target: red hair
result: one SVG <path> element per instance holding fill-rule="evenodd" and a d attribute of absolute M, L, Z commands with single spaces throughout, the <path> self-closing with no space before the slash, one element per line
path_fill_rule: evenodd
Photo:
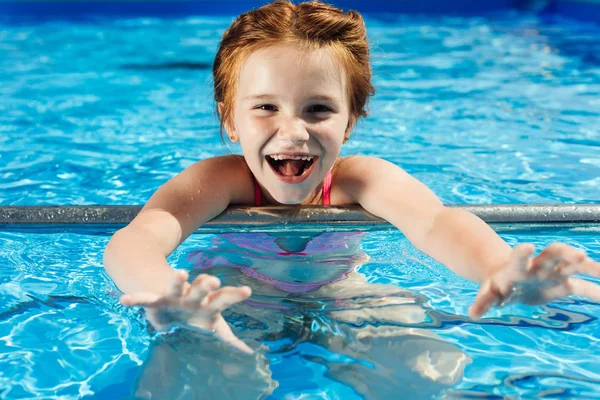
<path fill-rule="evenodd" d="M 355 11 L 344 12 L 337 8 L 317 1 L 305 2 L 296 5 L 289 1 L 278 0 L 240 15 L 225 32 L 220 43 L 213 65 L 213 75 L 216 104 L 222 103 L 220 118 L 221 129 L 230 122 L 239 72 L 242 64 L 252 52 L 277 44 L 296 44 L 305 49 L 314 49 L 327 48 L 342 66 L 346 74 L 350 114 L 356 118 L 367 115 L 366 107 L 368 99 L 375 91 L 371 83 L 371 71 L 365 23 L 361 15 Z"/>

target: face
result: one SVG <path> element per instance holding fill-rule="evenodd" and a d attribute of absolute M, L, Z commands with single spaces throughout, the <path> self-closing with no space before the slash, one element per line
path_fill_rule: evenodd
<path fill-rule="evenodd" d="M 278 45 L 259 50 L 251 54 L 241 68 L 234 103 L 232 123 L 226 127 L 229 135 L 239 140 L 247 163 L 255 177 L 270 199 L 283 204 L 299 204 L 312 196 L 337 158 L 344 140 L 349 134 L 354 121 L 350 118 L 346 88 L 346 78 L 343 69 L 325 49 L 320 50 L 304 51 L 292 45 Z"/>

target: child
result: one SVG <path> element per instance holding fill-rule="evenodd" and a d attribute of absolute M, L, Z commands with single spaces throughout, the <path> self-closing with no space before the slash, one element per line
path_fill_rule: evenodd
<path fill-rule="evenodd" d="M 482 316 L 491 306 L 513 301 L 539 305 L 558 297 L 574 294 L 600 300 L 600 292 L 595 284 L 571 276 L 578 273 L 600 276 L 600 265 L 588 258 L 584 252 L 559 243 L 550 245 L 533 259 L 533 245 L 523 244 L 512 249 L 477 217 L 463 210 L 445 207 L 429 189 L 395 165 L 378 158 L 358 156 L 339 158 L 341 146 L 348 140 L 358 119 L 365 116 L 368 97 L 373 94 L 366 29 L 362 17 L 355 11 L 345 13 L 331 6 L 316 2 L 295 4 L 285 1 L 277 1 L 239 16 L 223 36 L 213 66 L 215 97 L 221 124 L 232 142 L 240 142 L 244 156 L 224 156 L 199 161 L 162 186 L 130 224 L 115 234 L 106 248 L 104 259 L 106 271 L 125 294 L 120 301 L 126 306 L 144 306 L 148 320 L 159 330 L 175 325 L 212 332 L 220 339 L 248 352 L 253 351 L 235 336 L 221 313 L 231 306 L 248 300 L 251 295 L 249 286 L 222 286 L 216 277 L 202 273 L 189 284 L 187 272 L 172 270 L 165 258 L 201 225 L 221 213 L 228 205 L 310 205 L 341 206 L 355 204 L 395 225 L 418 248 L 455 272 L 482 285 L 469 313 L 474 319 Z M 301 258 L 311 239 L 272 238 L 284 257 Z M 333 279 L 339 288 L 347 277 L 343 270 L 334 277 L 329 276 L 317 287 L 306 285 L 304 291 L 324 290 Z M 261 276 L 261 265 L 255 265 L 254 276 L 264 282 L 285 282 L 285 277 Z M 302 263 L 297 263 L 296 269 L 285 273 L 301 272 Z"/>

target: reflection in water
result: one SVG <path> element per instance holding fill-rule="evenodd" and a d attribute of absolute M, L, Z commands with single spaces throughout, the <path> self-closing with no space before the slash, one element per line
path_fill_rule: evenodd
<path fill-rule="evenodd" d="M 504 379 L 504 385 L 514 388 L 521 391 L 522 395 L 526 396 L 541 397 L 562 396 L 566 397 L 571 396 L 590 396 L 597 397 L 600 392 L 600 381 L 579 376 L 575 376 L 566 374 L 536 374 L 530 375 L 523 374 L 519 375 L 511 375 Z"/>
<path fill-rule="evenodd" d="M 468 390 L 451 390 L 446 393 L 449 399 L 482 398 L 496 398 L 500 399 L 509 398 L 550 398 L 554 399 L 559 398 L 572 399 L 579 398 L 590 399 L 599 398 L 598 393 L 600 393 L 600 381 L 586 377 L 566 374 L 539 373 L 537 374 L 510 374 L 503 380 L 502 385 L 475 385 Z M 501 392 L 504 394 L 493 397 L 489 394 L 493 392 Z"/>
<path fill-rule="evenodd" d="M 136 388 L 136 396 L 146 398 L 176 397 L 181 398 L 209 398 L 213 389 L 220 397 L 247 399 L 268 396 L 277 386 L 269 362 L 273 357 L 294 355 L 298 347 L 317 346 L 316 354 L 302 353 L 303 361 L 327 368 L 326 376 L 368 398 L 382 398 L 394 394 L 401 394 L 416 398 L 427 398 L 460 380 L 465 366 L 471 360 L 455 346 L 442 340 L 429 330 L 398 325 L 417 325 L 428 319 L 423 298 L 409 293 L 395 286 L 370 284 L 355 268 L 369 259 L 360 249 L 361 233 L 325 233 L 316 236 L 251 234 L 239 235 L 222 235 L 214 240 L 213 248 L 189 253 L 189 259 L 194 265 L 194 275 L 203 272 L 218 276 L 225 285 L 248 284 L 254 293 L 250 301 L 232 308 L 226 315 L 239 337 L 257 350 L 253 356 L 242 355 L 211 338 L 189 332 L 167 335 L 153 345 Z"/>
<path fill-rule="evenodd" d="M 233 349 L 216 339 L 187 331 L 177 331 L 172 334 L 156 340 L 150 348 L 150 353 L 134 386 L 134 398 L 155 399 L 255 399 L 271 393 L 276 386 L 276 382 L 272 380 L 267 364 L 267 360 L 262 352 L 256 352 L 252 355 L 247 355 Z"/>
<path fill-rule="evenodd" d="M 290 375 L 278 372 L 279 359 L 285 358 L 286 369 L 294 370 L 294 359 L 301 366 L 311 365 L 311 371 L 325 368 L 325 376 L 364 398 L 381 399 L 399 395 L 410 399 L 430 398 L 459 382 L 471 359 L 457 347 L 436 335 L 433 331 L 473 322 L 467 318 L 436 311 L 429 308 L 424 297 L 410 293 L 397 286 L 370 283 L 354 268 L 370 260 L 360 247 L 361 233 L 328 233 L 312 236 L 287 234 L 275 236 L 262 234 L 226 234 L 215 238 L 211 248 L 193 251 L 187 257 L 193 265 L 192 278 L 200 272 L 218 276 L 225 285 L 249 285 L 254 291 L 250 300 L 227 311 L 225 316 L 238 336 L 256 350 L 253 356 L 244 355 L 209 336 L 183 331 L 163 336 L 152 345 L 150 354 L 137 381 L 135 395 L 139 398 L 190 398 L 251 399 L 267 397 Z M 589 317 L 546 307 L 546 320 L 521 318 L 489 319 L 482 323 L 498 325 L 541 326 L 562 330 L 589 321 Z M 295 376 L 285 387 L 300 386 L 312 377 Z"/>

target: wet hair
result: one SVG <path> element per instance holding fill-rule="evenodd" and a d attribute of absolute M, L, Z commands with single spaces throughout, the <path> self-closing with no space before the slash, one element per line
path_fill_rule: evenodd
<path fill-rule="evenodd" d="M 368 99 L 375 91 L 371 83 L 371 71 L 365 23 L 361 15 L 355 11 L 344 12 L 338 8 L 316 1 L 294 4 L 290 1 L 278 0 L 240 15 L 225 32 L 220 43 L 213 65 L 214 93 L 216 104 L 223 103 L 219 117 L 221 129 L 231 121 L 235 92 L 241 67 L 250 54 L 258 50 L 277 44 L 294 44 L 303 49 L 328 49 L 333 57 L 341 64 L 346 74 L 350 114 L 356 118 L 367 116 L 366 108 Z"/>

